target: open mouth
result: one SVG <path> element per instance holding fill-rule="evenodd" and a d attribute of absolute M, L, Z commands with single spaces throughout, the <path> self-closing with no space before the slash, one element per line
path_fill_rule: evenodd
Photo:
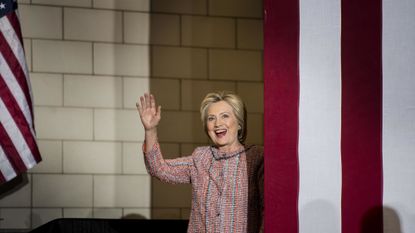
<path fill-rule="evenodd" d="M 226 129 L 218 129 L 220 130 L 216 130 L 214 131 L 217 137 L 220 138 L 224 137 L 226 135 L 227 131 Z"/>

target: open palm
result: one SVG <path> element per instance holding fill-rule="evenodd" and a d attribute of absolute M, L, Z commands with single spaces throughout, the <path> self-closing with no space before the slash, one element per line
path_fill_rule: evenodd
<path fill-rule="evenodd" d="M 145 93 L 143 97 L 142 95 L 139 100 L 136 104 L 140 117 L 142 123 L 146 131 L 147 130 L 151 130 L 156 128 L 161 118 L 161 106 L 156 107 L 156 103 L 155 98 L 152 94 Z"/>

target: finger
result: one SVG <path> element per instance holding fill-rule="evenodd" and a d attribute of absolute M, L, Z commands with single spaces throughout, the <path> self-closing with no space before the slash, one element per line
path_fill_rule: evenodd
<path fill-rule="evenodd" d="M 154 109 L 156 108 L 156 105 L 154 95 L 151 94 L 150 96 L 150 100 L 151 108 Z"/>
<path fill-rule="evenodd" d="M 159 119 L 161 116 L 161 107 L 159 104 L 156 114 L 156 115 Z"/>
<path fill-rule="evenodd" d="M 136 102 L 136 107 L 141 117 L 142 113 L 142 109 L 139 103 L 140 102 Z"/>
<path fill-rule="evenodd" d="M 150 102 L 150 98 L 149 93 L 145 93 L 145 98 L 146 108 L 150 108 L 151 106 Z"/>
<path fill-rule="evenodd" d="M 145 101 L 143 96 L 141 96 L 140 99 L 142 109 L 145 109 L 146 108 Z"/>

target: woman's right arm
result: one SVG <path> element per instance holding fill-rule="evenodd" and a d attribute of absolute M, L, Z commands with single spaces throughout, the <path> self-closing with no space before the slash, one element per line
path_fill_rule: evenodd
<path fill-rule="evenodd" d="M 145 132 L 145 143 L 143 147 L 143 150 L 145 158 L 145 164 L 149 174 L 158 178 L 163 181 L 171 183 L 190 183 L 190 171 L 192 164 L 192 157 L 187 157 L 170 160 L 164 160 L 159 147 L 157 133 L 157 127 L 161 119 L 161 106 L 156 107 L 155 97 L 151 94 L 145 93 L 136 104 Z"/>

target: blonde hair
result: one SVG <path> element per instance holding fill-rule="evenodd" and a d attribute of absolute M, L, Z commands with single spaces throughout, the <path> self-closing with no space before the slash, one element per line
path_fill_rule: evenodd
<path fill-rule="evenodd" d="M 246 128 L 247 121 L 247 117 L 245 105 L 242 100 L 239 96 L 228 91 L 219 91 L 217 92 L 208 93 L 201 103 L 200 111 L 201 115 L 201 119 L 206 135 L 207 133 L 207 113 L 208 107 L 212 104 L 220 101 L 224 101 L 229 104 L 232 108 L 237 120 L 240 127 L 238 130 L 238 141 L 242 144 L 244 144 L 246 138 L 247 132 L 247 126 Z"/>

